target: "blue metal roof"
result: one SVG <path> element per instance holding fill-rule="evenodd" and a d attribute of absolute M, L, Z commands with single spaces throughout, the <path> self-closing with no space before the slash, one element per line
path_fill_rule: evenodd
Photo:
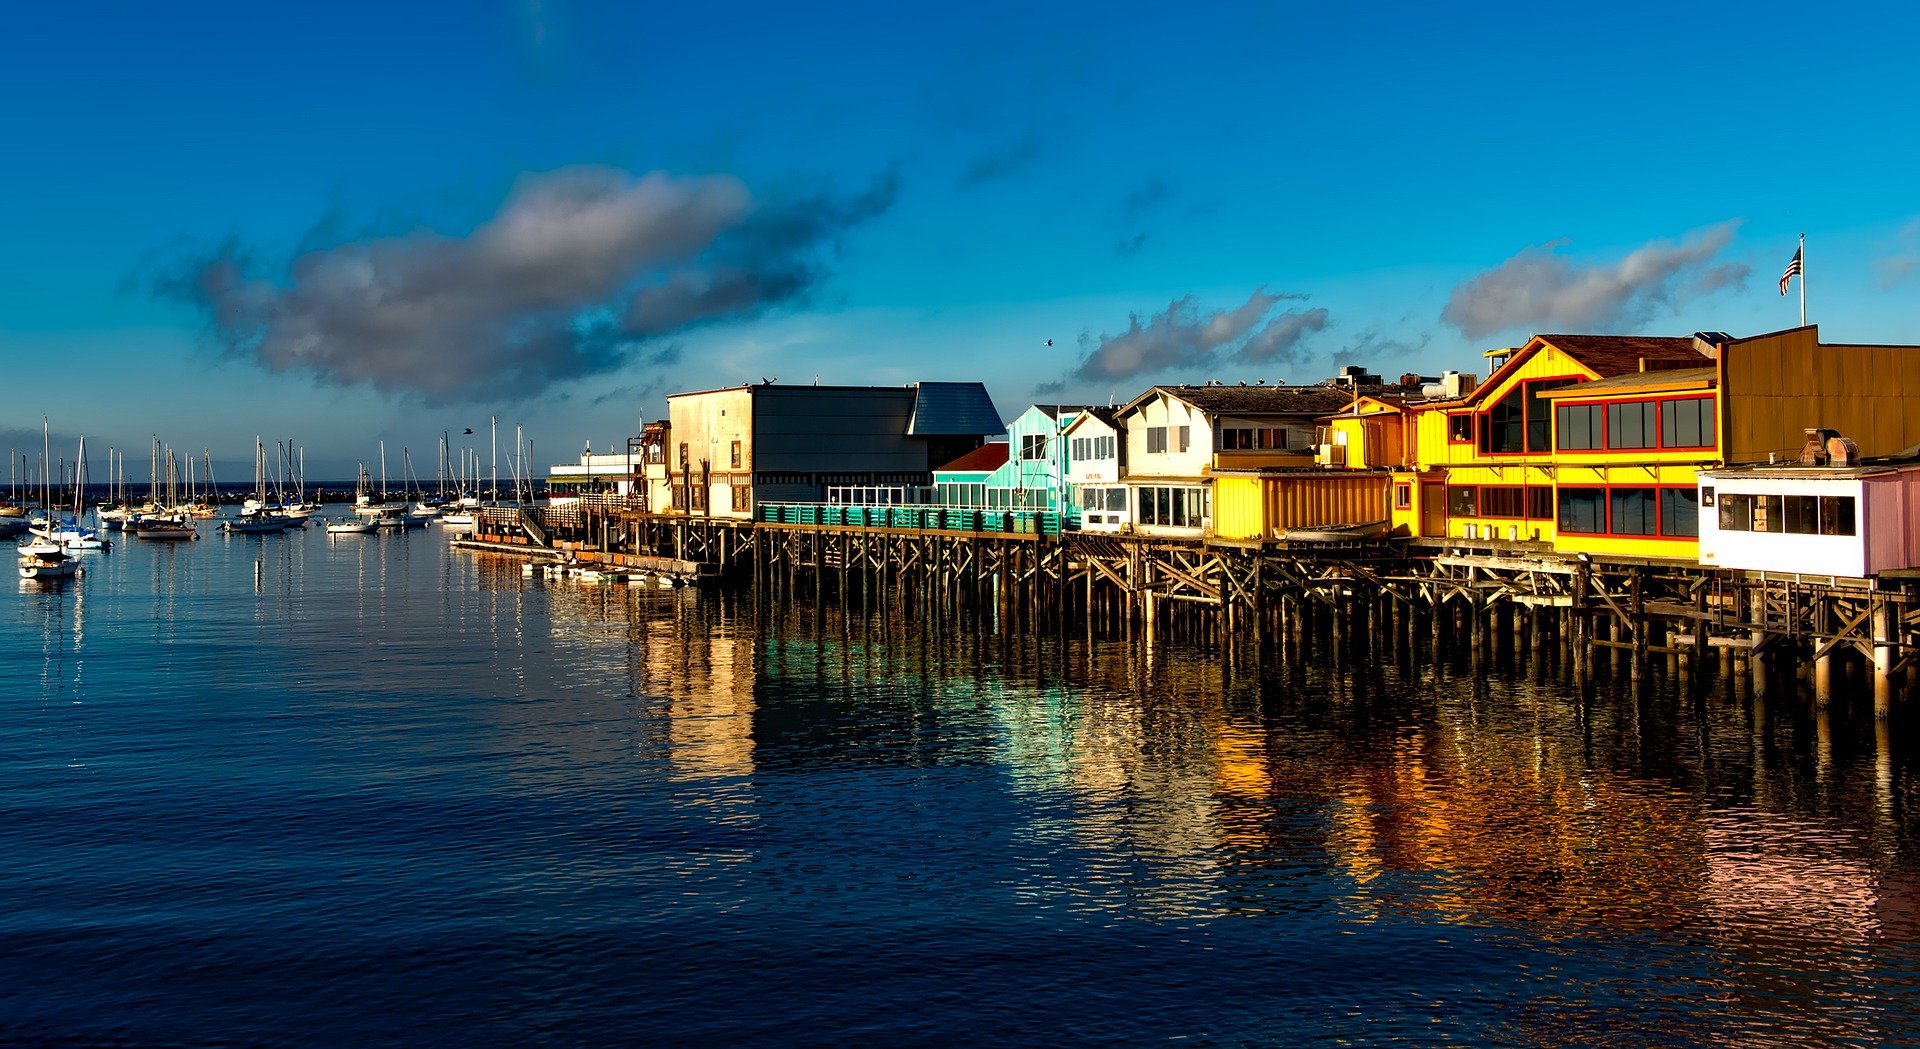
<path fill-rule="evenodd" d="M 914 409 L 907 432 L 909 436 L 987 436 L 1004 432 L 1005 426 L 983 383 L 975 382 L 921 382 L 915 384 L 916 394 Z"/>

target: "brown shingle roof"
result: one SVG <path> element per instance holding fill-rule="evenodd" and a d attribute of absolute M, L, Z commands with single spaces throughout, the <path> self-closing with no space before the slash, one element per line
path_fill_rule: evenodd
<path fill-rule="evenodd" d="M 1700 367 L 1711 364 L 1711 360 L 1697 349 L 1691 338 L 1602 335 L 1544 334 L 1535 337 L 1571 355 L 1603 378 L 1640 371 L 1643 359 L 1656 366 Z"/>
<path fill-rule="evenodd" d="M 1353 397 L 1347 389 L 1317 386 L 1202 386 L 1198 387 L 1158 386 L 1153 388 L 1185 401 L 1202 411 L 1214 414 L 1285 414 L 1318 415 L 1336 411 L 1351 404 Z"/>

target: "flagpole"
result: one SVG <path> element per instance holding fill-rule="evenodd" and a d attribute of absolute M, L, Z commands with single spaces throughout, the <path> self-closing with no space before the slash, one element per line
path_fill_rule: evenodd
<path fill-rule="evenodd" d="M 1799 251 L 1798 256 L 1800 260 L 1800 327 L 1805 327 L 1807 322 L 1806 317 L 1806 283 L 1804 251 L 1804 232 L 1799 237 Z"/>

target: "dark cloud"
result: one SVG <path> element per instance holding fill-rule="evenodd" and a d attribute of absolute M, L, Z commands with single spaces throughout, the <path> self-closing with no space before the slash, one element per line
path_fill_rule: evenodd
<path fill-rule="evenodd" d="M 1172 301 L 1166 310 L 1143 320 L 1135 313 L 1126 331 L 1081 340 L 1091 348 L 1069 377 L 1089 381 L 1126 379 L 1148 374 L 1205 367 L 1225 355 L 1250 363 L 1291 359 L 1307 336 L 1327 326 L 1326 309 L 1273 312 L 1282 301 L 1304 299 L 1304 295 L 1268 292 L 1262 287 L 1239 306 L 1202 313 L 1190 295 Z"/>
<path fill-rule="evenodd" d="M 1658 310 L 1675 307 L 1683 296 L 1702 295 L 1744 282 L 1750 270 L 1744 263 L 1715 261 L 1731 242 L 1738 223 L 1729 221 L 1685 236 L 1679 243 L 1652 241 L 1611 266 L 1575 264 L 1557 253 L 1563 240 L 1524 250 L 1497 267 L 1456 286 L 1440 318 L 1472 339 L 1510 330 L 1589 330 L 1632 326 L 1643 322 Z"/>
<path fill-rule="evenodd" d="M 984 151 L 975 158 L 960 179 L 962 188 L 976 188 L 1016 174 L 1034 165 L 1042 155 L 1045 147 L 1037 131 L 1030 130 L 1018 138 Z"/>
<path fill-rule="evenodd" d="M 1117 257 L 1124 258 L 1129 258 L 1139 253 L 1146 243 L 1148 236 L 1145 232 L 1139 232 L 1125 238 L 1115 245 L 1114 252 Z"/>
<path fill-rule="evenodd" d="M 1348 345 L 1334 355 L 1335 359 L 1344 363 L 1368 365 L 1381 360 L 1391 360 L 1409 357 L 1425 349 L 1431 342 L 1432 332 L 1423 332 L 1413 338 L 1389 333 L 1374 327 L 1363 332 Z"/>
<path fill-rule="evenodd" d="M 666 338 L 703 324 L 745 318 L 804 297 L 827 278 L 845 230 L 888 209 L 899 188 L 890 174 L 853 197 L 819 190 L 759 200 L 733 177 L 639 176 L 608 168 L 573 168 L 523 178 L 495 213 L 462 237 L 427 231 L 352 240 L 298 254 L 277 278 L 237 241 L 153 278 L 154 292 L 198 305 L 228 349 L 277 371 L 306 371 L 334 385 L 365 384 L 436 404 L 532 395 L 560 381 L 601 373 L 637 360 L 662 363 L 678 351 Z"/>

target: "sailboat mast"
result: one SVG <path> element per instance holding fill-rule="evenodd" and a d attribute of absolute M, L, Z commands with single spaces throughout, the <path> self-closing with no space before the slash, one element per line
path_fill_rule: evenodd
<path fill-rule="evenodd" d="M 491 458 L 491 502 L 498 504 L 498 459 L 497 436 L 497 416 L 490 415 L 490 439 L 492 447 Z"/>

